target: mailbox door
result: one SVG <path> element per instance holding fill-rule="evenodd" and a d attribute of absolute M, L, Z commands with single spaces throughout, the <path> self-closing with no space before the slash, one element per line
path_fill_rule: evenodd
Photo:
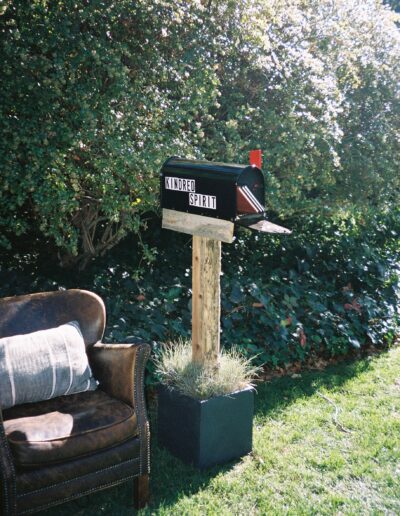
<path fill-rule="evenodd" d="M 281 234 L 291 234 L 292 231 L 286 228 L 273 223 L 267 220 L 265 214 L 261 214 L 260 216 L 244 216 L 238 219 L 236 223 L 238 225 L 254 231 L 266 233 Z"/>
<path fill-rule="evenodd" d="M 245 188 L 249 189 L 251 193 L 262 207 L 264 211 L 265 197 L 265 193 L 264 178 L 262 174 L 261 170 L 254 166 L 247 166 L 242 172 L 238 178 L 238 182 L 237 184 L 239 188 Z"/>

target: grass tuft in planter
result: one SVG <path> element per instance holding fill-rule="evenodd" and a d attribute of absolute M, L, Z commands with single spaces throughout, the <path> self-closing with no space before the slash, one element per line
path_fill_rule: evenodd
<path fill-rule="evenodd" d="M 228 462 L 249 453 L 252 448 L 252 426 L 254 407 L 254 396 L 252 382 L 257 370 L 248 359 L 244 358 L 237 349 L 220 352 L 219 367 L 199 364 L 192 361 L 192 350 L 190 342 L 181 341 L 165 348 L 156 362 L 156 370 L 162 385 L 159 390 L 158 409 L 158 437 L 159 443 L 180 459 L 201 469 Z"/>
<path fill-rule="evenodd" d="M 155 361 L 156 373 L 161 383 L 166 386 L 194 399 L 203 400 L 239 391 L 254 385 L 252 383 L 259 369 L 252 364 L 252 359 L 246 359 L 237 348 L 221 351 L 219 359 L 219 368 L 207 365 L 192 362 L 192 347 L 190 341 L 179 341 L 176 343 L 172 343 L 165 347 L 161 354 Z"/>

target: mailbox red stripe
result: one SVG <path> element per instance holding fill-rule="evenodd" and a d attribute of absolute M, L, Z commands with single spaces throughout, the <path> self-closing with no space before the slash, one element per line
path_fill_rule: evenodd
<path fill-rule="evenodd" d="M 244 186 L 243 189 L 247 195 L 253 202 L 260 211 L 264 211 L 264 207 L 261 204 L 248 187 L 249 186 Z"/>
<path fill-rule="evenodd" d="M 263 207 L 257 201 L 257 205 L 242 187 L 237 187 L 237 205 L 238 213 L 259 213 L 264 211 Z"/>
<path fill-rule="evenodd" d="M 241 189 L 238 188 L 237 193 L 237 213 L 240 214 L 251 214 L 258 213 L 258 211 L 255 207 L 250 201 Z"/>

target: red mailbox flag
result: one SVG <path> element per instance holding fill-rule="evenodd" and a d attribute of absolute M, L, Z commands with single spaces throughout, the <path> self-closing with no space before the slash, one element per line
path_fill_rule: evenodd
<path fill-rule="evenodd" d="M 258 149 L 256 150 L 251 150 L 249 154 L 249 159 L 250 165 L 254 165 L 260 169 L 261 171 L 262 163 L 262 150 Z"/>

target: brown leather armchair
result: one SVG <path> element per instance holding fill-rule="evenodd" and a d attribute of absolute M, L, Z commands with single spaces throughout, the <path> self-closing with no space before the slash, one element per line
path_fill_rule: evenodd
<path fill-rule="evenodd" d="M 0 299 L 0 338 L 55 327 L 73 320 L 79 321 L 94 375 L 100 383 L 97 390 L 60 397 L 40 402 L 20 405 L 0 411 L 0 514 L 9 515 L 32 513 L 118 484 L 133 479 L 136 508 L 144 507 L 148 500 L 149 464 L 149 428 L 145 405 L 143 384 L 144 368 L 151 348 L 146 344 L 104 344 L 100 342 L 105 328 L 105 307 L 100 297 L 83 289 L 25 295 Z"/>

